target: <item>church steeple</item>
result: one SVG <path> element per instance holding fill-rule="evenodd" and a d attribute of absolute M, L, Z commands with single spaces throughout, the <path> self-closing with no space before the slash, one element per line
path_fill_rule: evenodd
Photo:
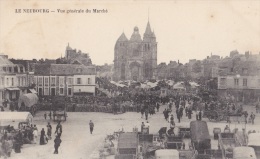
<path fill-rule="evenodd" d="M 148 21 L 145 32 L 145 34 L 152 34 L 152 33 L 149 21 Z"/>
<path fill-rule="evenodd" d="M 156 35 L 155 37 L 154 31 L 151 30 L 150 22 L 148 21 L 144 35 L 143 41 L 147 42 L 156 41 Z"/>

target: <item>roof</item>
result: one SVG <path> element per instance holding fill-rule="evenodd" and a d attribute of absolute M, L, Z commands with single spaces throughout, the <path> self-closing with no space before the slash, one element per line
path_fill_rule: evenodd
<path fill-rule="evenodd" d="M 26 112 L 0 112 L 0 120 L 1 122 L 8 121 L 22 122 L 26 122 L 28 119 L 32 119 L 34 117 L 30 114 L 32 113 Z"/>
<path fill-rule="evenodd" d="M 191 121 L 190 124 L 191 135 L 191 139 L 194 141 L 209 139 L 210 141 L 210 137 L 208 129 L 207 122 L 205 121 Z"/>
<path fill-rule="evenodd" d="M 138 27 L 135 27 L 134 30 L 133 34 L 131 36 L 130 41 L 141 42 L 142 41 L 141 36 L 139 33 L 139 31 Z"/>
<path fill-rule="evenodd" d="M 233 158 L 236 159 L 257 159 L 256 156 L 254 149 L 251 147 L 237 147 L 233 148 Z"/>
<path fill-rule="evenodd" d="M 248 136 L 248 146 L 260 146 L 260 133 L 250 133 Z"/>
<path fill-rule="evenodd" d="M 124 133 L 120 134 L 118 141 L 118 148 L 137 148 L 138 144 L 137 146 L 138 142 L 137 135 L 136 133 Z"/>
<path fill-rule="evenodd" d="M 123 32 L 118 39 L 117 41 L 128 41 L 128 40 L 125 34 Z"/>
<path fill-rule="evenodd" d="M 0 56 L 0 65 L 12 65 L 13 66 L 14 65 L 9 59 L 2 56 Z"/>
<path fill-rule="evenodd" d="M 160 158 L 161 157 L 179 157 L 179 153 L 178 150 L 172 149 L 159 149 L 161 150 L 156 150 L 155 155 L 155 156 Z"/>
<path fill-rule="evenodd" d="M 19 97 L 18 103 L 18 107 L 20 108 L 22 103 L 24 103 L 26 107 L 30 107 L 34 105 L 35 104 L 37 104 L 38 100 L 38 96 L 34 93 L 27 93 L 29 94 L 24 94 Z"/>
<path fill-rule="evenodd" d="M 35 67 L 35 75 L 94 75 L 96 72 L 94 67 L 87 66 L 74 64 L 36 64 Z"/>

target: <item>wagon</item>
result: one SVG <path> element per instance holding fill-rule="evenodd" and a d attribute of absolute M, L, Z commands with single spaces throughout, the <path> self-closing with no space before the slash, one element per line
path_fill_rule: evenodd
<path fill-rule="evenodd" d="M 63 120 L 66 121 L 67 115 L 67 104 L 64 97 L 61 97 L 57 96 L 53 98 L 52 101 L 53 118 L 54 121 L 59 121 Z"/>
<path fill-rule="evenodd" d="M 205 149 L 210 149 L 211 147 L 211 140 L 208 129 L 207 123 L 204 121 L 191 121 L 190 124 L 191 138 L 191 142 L 194 148 L 194 149 L 198 151 L 198 153 L 203 153 Z"/>
<path fill-rule="evenodd" d="M 241 111 L 236 110 L 232 112 L 228 112 L 227 109 L 223 109 L 225 110 L 208 110 L 203 112 L 203 117 L 207 118 L 211 121 L 226 121 L 228 122 L 235 121 L 239 123 L 244 121 L 244 118 L 243 114 L 246 113 Z"/>

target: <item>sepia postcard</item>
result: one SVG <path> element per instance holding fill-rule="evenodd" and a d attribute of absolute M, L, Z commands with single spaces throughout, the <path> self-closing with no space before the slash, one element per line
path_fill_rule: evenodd
<path fill-rule="evenodd" d="M 167 159 L 231 159 L 260 159 L 260 38 L 260 0 L 127 0 L 123 1 L 89 0 L 0 0 L 0 158 L 25 159 Z"/>

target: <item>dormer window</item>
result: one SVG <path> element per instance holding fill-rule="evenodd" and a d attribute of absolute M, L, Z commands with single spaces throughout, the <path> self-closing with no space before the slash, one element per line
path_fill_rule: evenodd
<path fill-rule="evenodd" d="M 81 68 L 77 68 L 77 73 L 82 73 L 82 69 Z"/>
<path fill-rule="evenodd" d="M 24 72 L 23 67 L 20 67 L 20 73 L 23 73 Z"/>

